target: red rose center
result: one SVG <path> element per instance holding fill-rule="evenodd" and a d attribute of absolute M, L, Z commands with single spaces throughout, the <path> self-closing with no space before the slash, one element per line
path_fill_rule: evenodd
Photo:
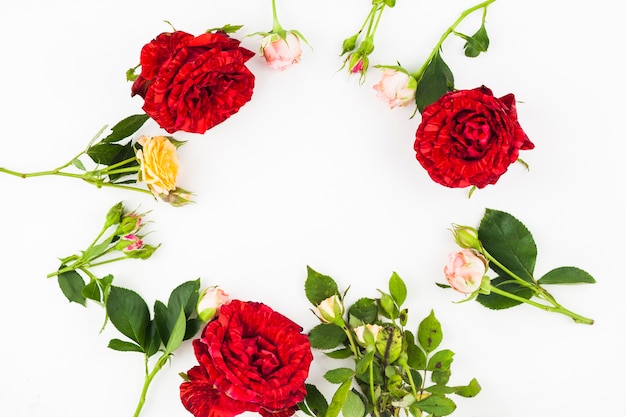
<path fill-rule="evenodd" d="M 452 149 L 456 156 L 462 159 L 478 159 L 484 156 L 489 148 L 490 140 L 492 136 L 492 132 L 491 127 L 482 115 L 474 115 L 464 120 L 459 120 L 451 133 L 452 137 L 456 139 Z"/>
<path fill-rule="evenodd" d="M 276 353 L 276 347 L 265 339 L 261 337 L 244 338 L 245 351 L 249 359 L 249 363 L 256 368 L 258 373 L 261 375 L 269 375 L 281 365 Z"/>

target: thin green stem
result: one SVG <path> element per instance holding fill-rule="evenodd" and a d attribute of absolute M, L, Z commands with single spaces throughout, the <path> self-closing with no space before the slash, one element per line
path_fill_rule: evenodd
<path fill-rule="evenodd" d="M 376 417 L 380 417 L 380 414 L 375 399 L 375 390 L 374 386 L 373 369 L 372 363 L 370 363 L 369 366 L 369 381 L 370 393 L 372 401 L 372 404 Z"/>
<path fill-rule="evenodd" d="M 536 307 L 546 311 L 560 313 L 572 318 L 575 322 L 585 324 L 593 324 L 594 320 L 580 315 L 573 312 L 563 307 L 559 304 L 555 302 L 553 306 L 550 306 L 533 301 L 516 295 L 506 291 L 500 289 L 494 286 L 490 285 L 488 289 L 492 292 L 508 298 L 528 304 Z"/>
<path fill-rule="evenodd" d="M 166 362 L 170 354 L 165 353 L 157 361 L 152 371 L 148 374 L 148 358 L 146 354 L 145 361 L 145 370 L 146 374 L 143 386 L 138 404 L 133 417 L 138 417 L 145 403 L 147 392 L 150 385 L 153 379 L 156 375 L 162 368 Z"/>
<path fill-rule="evenodd" d="M 275 0 L 272 0 L 272 6 L 273 24 L 272 33 L 279 33 L 283 31 L 283 29 L 278 20 L 276 7 Z"/>
<path fill-rule="evenodd" d="M 486 9 L 489 5 L 496 0 L 486 0 L 462 12 L 458 19 L 443 33 L 439 40 L 422 66 L 415 72 L 410 75 L 418 81 L 422 78 L 423 73 L 430 62 L 435 56 L 441 48 L 442 45 L 449 35 L 453 33 L 458 25 L 469 15 L 478 10 L 482 8 Z"/>
<path fill-rule="evenodd" d="M 413 394 L 417 401 L 418 398 L 417 389 L 414 382 L 409 366 L 406 364 L 404 364 L 403 367 L 407 375 L 412 391 Z"/>

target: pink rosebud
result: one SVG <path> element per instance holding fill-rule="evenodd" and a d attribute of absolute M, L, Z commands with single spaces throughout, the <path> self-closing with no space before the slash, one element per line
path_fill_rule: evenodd
<path fill-rule="evenodd" d="M 382 68 L 382 79 L 372 87 L 376 92 L 377 97 L 386 102 L 390 109 L 397 107 L 402 107 L 414 102 L 415 95 L 417 84 L 416 80 L 408 74 L 406 72 L 390 68 Z"/>
<path fill-rule="evenodd" d="M 461 251 L 449 254 L 449 259 L 448 263 L 444 268 L 444 272 L 447 280 L 451 287 L 457 291 L 466 294 L 470 294 L 478 290 L 482 284 L 482 279 L 486 272 L 488 263 L 484 256 L 477 252 L 471 249 L 463 249 Z"/>
<path fill-rule="evenodd" d="M 261 42 L 262 53 L 269 66 L 274 69 L 283 70 L 290 65 L 299 63 L 302 52 L 299 38 L 294 33 L 287 31 L 285 39 L 276 34 L 271 34 L 263 38 Z"/>
<path fill-rule="evenodd" d="M 123 246 L 122 250 L 125 252 L 129 252 L 136 251 L 142 248 L 145 245 L 140 237 L 136 235 L 131 233 L 131 234 L 126 235 L 121 238 L 121 245 Z"/>
<path fill-rule="evenodd" d="M 223 289 L 218 286 L 212 286 L 204 290 L 200 296 L 196 308 L 199 318 L 206 323 L 219 315 L 219 310 L 222 306 L 230 303 L 230 297 Z"/>

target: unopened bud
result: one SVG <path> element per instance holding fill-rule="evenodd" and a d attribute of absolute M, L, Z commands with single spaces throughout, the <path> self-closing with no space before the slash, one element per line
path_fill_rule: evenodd
<path fill-rule="evenodd" d="M 455 242 L 461 247 L 467 249 L 474 249 L 480 252 L 484 249 L 478 237 L 478 232 L 476 229 L 469 226 L 453 225 L 453 230 L 452 230 Z"/>
<path fill-rule="evenodd" d="M 343 322 L 343 317 L 344 307 L 338 295 L 334 295 L 327 298 L 320 303 L 317 307 L 317 315 L 323 322 L 328 323 L 333 323 L 337 324 Z"/>
<path fill-rule="evenodd" d="M 205 289 L 200 296 L 196 308 L 199 317 L 202 321 L 207 322 L 218 316 L 221 306 L 229 303 L 230 299 L 229 295 L 224 290 L 217 286 L 213 286 Z"/>
<path fill-rule="evenodd" d="M 119 202 L 110 209 L 109 210 L 106 216 L 105 225 L 105 229 L 111 226 L 119 223 L 122 216 L 124 209 L 122 203 L 123 202 Z"/>

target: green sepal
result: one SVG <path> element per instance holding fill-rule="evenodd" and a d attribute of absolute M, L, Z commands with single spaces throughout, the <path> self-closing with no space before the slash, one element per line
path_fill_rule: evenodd
<path fill-rule="evenodd" d="M 335 281 L 330 277 L 319 273 L 307 265 L 307 278 L 305 282 L 305 293 L 307 298 L 314 306 L 318 306 L 324 300 L 334 295 L 339 295 L 338 287 Z"/>
<path fill-rule="evenodd" d="M 485 27 L 483 23 L 476 33 L 471 36 L 469 36 L 454 32 L 456 35 L 466 40 L 464 47 L 465 56 L 473 58 L 478 56 L 481 52 L 486 52 L 489 46 L 490 41 Z"/>
<path fill-rule="evenodd" d="M 552 270 L 547 273 L 541 278 L 538 281 L 539 284 L 568 284 L 591 283 L 596 283 L 595 279 L 588 273 L 580 268 L 569 266 L 563 266 Z"/>

